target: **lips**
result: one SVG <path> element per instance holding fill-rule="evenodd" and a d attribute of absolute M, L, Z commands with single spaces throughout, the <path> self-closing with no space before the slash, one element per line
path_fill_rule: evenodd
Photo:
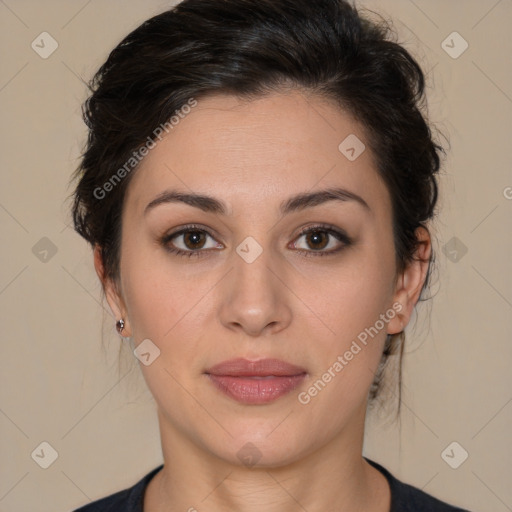
<path fill-rule="evenodd" d="M 259 377 L 272 376 L 293 376 L 306 373 L 305 369 L 277 359 L 263 359 L 256 361 L 252 361 L 242 358 L 238 358 L 222 362 L 206 370 L 206 374 L 239 377 L 261 376 Z"/>
<path fill-rule="evenodd" d="M 214 386 L 228 396 L 240 403 L 249 404 L 264 404 L 272 402 L 292 391 L 303 381 L 307 374 L 305 369 L 278 359 L 264 359 L 255 361 L 239 358 L 220 363 L 204 371 Z"/>

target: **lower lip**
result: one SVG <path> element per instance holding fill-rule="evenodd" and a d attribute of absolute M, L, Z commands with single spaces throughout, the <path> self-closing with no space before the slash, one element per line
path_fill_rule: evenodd
<path fill-rule="evenodd" d="M 240 403 L 249 404 L 264 404 L 272 402 L 287 394 L 297 387 L 304 379 L 307 374 L 301 374 L 293 376 L 246 377 L 238 377 L 207 374 L 211 381 L 216 387 L 227 395 Z"/>

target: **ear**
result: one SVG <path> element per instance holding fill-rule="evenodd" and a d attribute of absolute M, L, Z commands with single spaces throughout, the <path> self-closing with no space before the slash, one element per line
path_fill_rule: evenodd
<path fill-rule="evenodd" d="M 408 263 L 406 267 L 397 277 L 396 286 L 393 303 L 397 305 L 392 308 L 397 311 L 397 315 L 389 321 L 387 330 L 388 334 L 396 334 L 402 332 L 408 324 L 415 306 L 418 301 L 427 276 L 432 248 L 430 234 L 426 228 L 421 227 L 416 229 L 416 236 L 418 240 L 418 245 L 412 260 Z"/>
<path fill-rule="evenodd" d="M 94 264 L 96 272 L 101 282 L 108 303 L 116 321 L 122 318 L 126 324 L 122 335 L 127 337 L 131 336 L 131 330 L 128 319 L 126 307 L 121 294 L 119 293 L 117 284 L 110 278 L 105 277 L 105 270 L 102 255 L 102 250 L 99 245 L 95 245 L 94 250 Z"/>

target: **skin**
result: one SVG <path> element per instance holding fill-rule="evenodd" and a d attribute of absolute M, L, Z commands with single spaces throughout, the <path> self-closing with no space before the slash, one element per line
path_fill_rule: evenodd
<path fill-rule="evenodd" d="M 368 392 L 381 356 L 386 335 L 403 331 L 422 290 L 428 266 L 425 261 L 414 261 L 401 273 L 397 273 L 392 230 L 391 203 L 385 184 L 379 176 L 369 147 L 352 163 L 337 148 L 350 133 L 365 141 L 364 127 L 334 105 L 302 91 L 272 94 L 249 102 L 221 94 L 204 98 L 144 159 L 128 187 L 124 205 L 119 282 L 104 279 L 99 247 L 95 251 L 95 266 L 115 318 L 126 320 L 123 336 L 132 336 L 136 346 L 147 337 L 160 349 L 160 356 L 141 370 L 157 405 L 165 468 L 150 481 L 144 500 L 144 511 L 229 511 L 360 511 L 387 512 L 390 508 L 390 490 L 384 476 L 362 459 L 363 434 Z M 308 376 L 299 388 L 267 405 L 241 405 L 216 389 L 203 372 L 210 366 L 235 357 L 251 359 L 277 358 L 305 368 Z M 374 324 L 395 302 L 402 310 L 305 406 L 298 401 L 297 394 L 308 389 L 349 347 L 358 334 Z M 325 189 L 339 186 L 363 198 L 369 209 L 354 201 L 330 201 L 282 216 L 278 206 L 292 195 Z M 209 212 L 178 202 L 162 204 L 144 214 L 145 206 L 166 189 L 209 195 L 225 203 L 226 215 Z M 193 222 L 213 233 L 187 243 L 184 236 L 175 237 L 168 245 L 203 252 L 199 257 L 181 257 L 167 252 L 160 238 Z M 346 232 L 353 242 L 348 246 L 323 231 L 319 242 L 299 234 L 300 229 L 324 222 Z M 252 264 L 241 258 L 235 250 L 250 235 L 264 251 Z M 262 457 L 249 468 L 236 455 L 247 442 L 254 443 Z M 418 229 L 418 257 L 428 261 L 431 245 L 427 230 Z M 318 256 L 318 246 L 325 252 L 342 247 L 341 252 Z"/>

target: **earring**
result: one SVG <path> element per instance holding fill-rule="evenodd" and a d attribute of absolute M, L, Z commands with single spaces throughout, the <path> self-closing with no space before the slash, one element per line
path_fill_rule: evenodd
<path fill-rule="evenodd" d="M 122 319 L 121 319 L 116 322 L 116 328 L 119 334 L 121 334 L 124 328 L 125 324 L 124 320 Z"/>

